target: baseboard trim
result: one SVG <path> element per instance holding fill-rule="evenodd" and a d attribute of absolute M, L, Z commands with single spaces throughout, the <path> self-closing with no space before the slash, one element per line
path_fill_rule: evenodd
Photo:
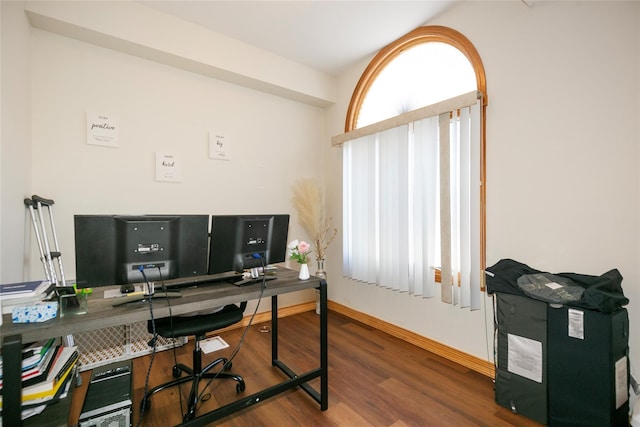
<path fill-rule="evenodd" d="M 328 309 L 365 324 L 431 352 L 467 368 L 491 378 L 495 378 L 495 368 L 492 363 L 468 354 L 400 327 L 332 301 L 328 301 Z M 277 309 L 279 318 L 281 318 L 305 312 L 315 310 L 315 302 L 314 301 Z M 253 324 L 271 321 L 271 311 L 256 313 Z M 252 315 L 245 315 L 242 322 L 226 328 L 226 330 L 247 326 Z M 215 333 L 224 331 L 224 329 Z"/>
<path fill-rule="evenodd" d="M 311 302 L 304 303 L 291 306 L 278 308 L 278 318 L 281 318 L 309 311 L 315 310 L 316 305 L 313 301 Z M 248 326 L 251 320 L 252 314 L 247 314 L 245 310 L 245 315 L 242 321 L 226 328 L 221 329 L 214 332 L 211 334 L 217 334 L 225 331 Z M 256 313 L 252 323 L 253 324 L 261 323 L 271 321 L 271 310 L 262 312 Z"/>
<path fill-rule="evenodd" d="M 495 373 L 495 369 L 493 363 L 481 359 L 412 332 L 364 313 L 357 311 L 333 301 L 329 301 L 328 306 L 329 310 L 334 311 L 403 340 L 440 356 L 479 373 L 494 379 Z"/>
<path fill-rule="evenodd" d="M 289 316 L 309 311 L 314 310 L 316 305 L 315 302 L 309 302 L 305 303 L 299 304 L 293 306 L 281 307 L 278 308 L 278 318 L 288 317 Z M 271 311 L 267 311 L 265 312 L 257 313 L 253 321 L 254 324 L 259 323 L 266 322 L 271 320 Z M 248 325 L 251 317 L 251 315 L 244 317 L 242 322 L 240 325 L 244 326 Z"/>

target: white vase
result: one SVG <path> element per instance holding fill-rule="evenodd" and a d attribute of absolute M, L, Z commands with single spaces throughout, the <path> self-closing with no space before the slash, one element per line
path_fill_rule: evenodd
<path fill-rule="evenodd" d="M 304 263 L 305 264 L 300 264 L 299 279 L 302 280 L 306 280 L 310 278 L 310 272 L 309 274 L 308 264 Z"/>

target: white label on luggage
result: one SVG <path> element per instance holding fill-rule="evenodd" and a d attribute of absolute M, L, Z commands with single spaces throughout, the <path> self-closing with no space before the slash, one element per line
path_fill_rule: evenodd
<path fill-rule="evenodd" d="M 615 382 L 616 404 L 616 409 L 620 408 L 628 399 L 628 388 L 627 358 L 628 357 L 624 356 L 615 362 Z"/>
<path fill-rule="evenodd" d="M 546 283 L 545 286 L 553 290 L 556 290 L 562 288 L 563 286 L 555 282 L 548 282 L 550 283 Z"/>
<path fill-rule="evenodd" d="M 542 383 L 542 366 L 543 362 L 542 347 L 542 343 L 538 341 L 513 334 L 508 334 L 508 363 L 507 370 L 512 373 L 522 376 L 538 383 Z"/>
<path fill-rule="evenodd" d="M 572 309 L 568 309 L 568 336 L 579 339 L 584 340 L 584 312 L 580 310 Z"/>

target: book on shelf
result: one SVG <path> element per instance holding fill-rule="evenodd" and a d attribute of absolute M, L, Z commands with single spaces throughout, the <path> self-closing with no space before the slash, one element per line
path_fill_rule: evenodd
<path fill-rule="evenodd" d="M 22 360 L 21 365 L 23 381 L 27 378 L 40 374 L 43 368 L 46 364 L 51 356 L 51 352 L 54 351 L 56 346 L 54 344 L 56 340 L 52 338 L 50 339 L 28 344 L 23 347 L 22 352 Z M 1 387 L 3 373 L 2 368 L 3 366 L 2 357 L 0 354 L 0 385 Z"/>
<path fill-rule="evenodd" d="M 23 426 L 46 427 L 44 426 L 59 427 L 62 419 L 66 420 L 68 416 L 75 380 L 77 364 L 67 377 L 52 399 L 44 403 L 38 404 L 26 404 L 22 405 L 22 410 L 21 417 L 23 421 Z"/>
<path fill-rule="evenodd" d="M 54 390 L 62 378 L 66 376 L 70 368 L 74 365 L 78 358 L 78 354 L 77 347 L 62 347 L 57 356 L 56 359 L 45 380 L 37 382 L 29 386 L 23 387 L 22 391 L 23 401 L 47 396 L 51 394 L 50 392 Z"/>
<path fill-rule="evenodd" d="M 22 388 L 22 405 L 31 405 L 44 404 L 54 398 L 57 393 L 75 366 L 78 360 L 78 351 L 76 346 L 71 347 L 61 347 L 45 380 L 40 381 L 32 385 Z"/>
<path fill-rule="evenodd" d="M 57 356 L 62 350 L 62 346 L 57 345 L 50 348 L 37 366 L 22 372 L 22 387 L 30 386 L 46 379 L 55 361 Z M 0 391 L 4 385 L 2 379 L 0 379 Z"/>
<path fill-rule="evenodd" d="M 58 345 L 51 348 L 43 359 L 41 364 L 37 367 L 28 371 L 22 373 L 22 386 L 25 387 L 35 384 L 46 379 L 56 360 L 63 350 L 63 346 Z"/>
<path fill-rule="evenodd" d="M 45 426 L 58 427 L 61 425 L 60 420 L 66 420 L 68 415 L 74 386 L 77 369 L 77 364 L 69 373 L 55 393 L 50 399 L 43 402 L 28 402 L 22 405 L 21 417 L 24 426 L 30 426 L 41 427 Z M 0 407 L 0 421 L 2 418 L 2 410 Z M 64 425 L 67 425 L 65 421 Z"/>

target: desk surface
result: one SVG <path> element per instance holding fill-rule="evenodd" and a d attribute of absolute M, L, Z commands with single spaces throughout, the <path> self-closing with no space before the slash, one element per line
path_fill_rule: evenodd
<path fill-rule="evenodd" d="M 10 314 L 4 315 L 3 323 L 0 327 L 0 336 L 21 335 L 23 343 L 31 342 L 53 337 L 84 332 L 148 320 L 150 316 L 148 303 L 140 301 L 113 307 L 111 299 L 104 299 L 104 291 L 114 287 L 94 288 L 93 293 L 88 299 L 88 312 L 82 315 L 57 318 L 43 323 L 17 324 L 12 323 Z M 261 292 L 261 283 L 239 287 L 228 283 L 215 283 L 180 289 L 182 297 L 170 299 L 170 308 L 166 298 L 154 298 L 153 303 L 154 317 L 158 318 L 178 315 L 194 312 L 228 304 L 258 299 Z M 298 280 L 298 271 L 282 268 L 278 268 L 278 280 L 268 281 L 263 297 L 319 287 L 319 279 L 313 277 L 308 280 Z"/>

